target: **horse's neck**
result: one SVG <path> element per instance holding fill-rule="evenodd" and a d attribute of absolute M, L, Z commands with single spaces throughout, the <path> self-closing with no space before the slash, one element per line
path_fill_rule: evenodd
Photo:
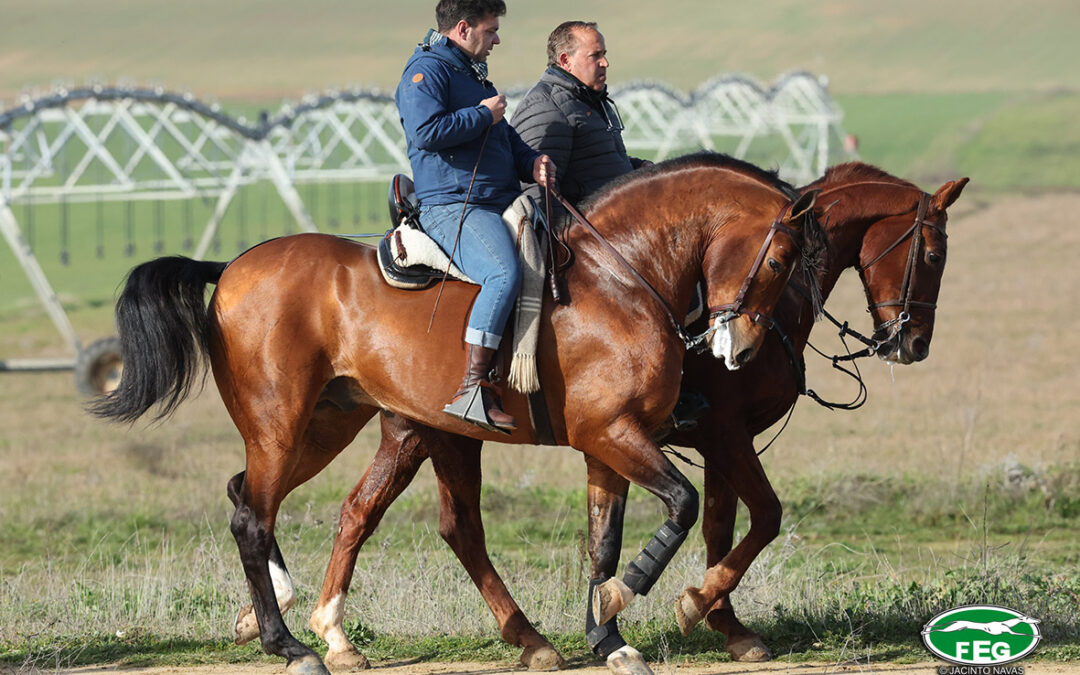
<path fill-rule="evenodd" d="M 683 198 L 647 213 L 633 212 L 624 207 L 600 209 L 587 215 L 608 242 L 633 268 L 647 280 L 676 313 L 688 309 L 693 287 L 701 276 L 706 237 L 707 214 L 694 212 Z M 627 270 L 605 250 L 604 246 L 583 230 L 578 232 L 577 246 L 586 247 L 592 257 L 596 258 L 606 270 L 591 270 L 595 274 L 614 274 L 632 286 L 636 284 Z"/>

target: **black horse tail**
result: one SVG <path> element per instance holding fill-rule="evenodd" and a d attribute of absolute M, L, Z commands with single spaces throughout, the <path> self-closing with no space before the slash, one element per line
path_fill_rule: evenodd
<path fill-rule="evenodd" d="M 120 337 L 123 369 L 119 387 L 108 395 L 97 398 L 88 405 L 88 411 L 95 416 L 116 421 L 132 423 L 157 404 L 156 421 L 171 415 L 188 394 L 197 381 L 201 384 L 205 375 L 209 341 L 209 322 L 205 294 L 206 286 L 219 280 L 228 263 L 199 261 L 172 255 L 141 264 L 131 270 L 116 305 L 116 322 Z"/>

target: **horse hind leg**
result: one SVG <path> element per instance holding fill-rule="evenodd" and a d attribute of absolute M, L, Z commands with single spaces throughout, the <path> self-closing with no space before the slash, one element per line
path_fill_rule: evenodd
<path fill-rule="evenodd" d="M 426 450 L 412 431 L 412 424 L 396 415 L 383 412 L 381 416 L 382 439 L 376 454 L 364 475 L 342 505 L 339 527 L 327 569 L 319 601 L 309 620 L 309 627 L 329 645 L 325 663 L 334 670 L 353 670 L 368 668 L 368 660 L 349 640 L 343 628 L 345 598 L 349 590 L 359 550 L 379 524 L 386 510 L 411 482 L 428 455 Z"/>
<path fill-rule="evenodd" d="M 417 429 L 428 447 L 439 483 L 440 501 L 440 516 L 439 531 L 467 571 L 494 615 L 503 641 L 523 648 L 519 661 L 531 670 L 547 671 L 565 667 L 565 660 L 549 641 L 541 635 L 529 621 L 512 597 L 488 556 L 480 507 L 481 472 L 480 459 L 481 441 L 452 435 L 422 427 Z"/>
<path fill-rule="evenodd" d="M 274 520 L 282 496 L 258 480 L 252 481 L 251 462 L 238 493 L 238 502 L 231 523 L 231 530 L 236 541 L 247 580 L 264 650 L 287 659 L 287 672 L 291 675 L 329 675 L 318 655 L 300 642 L 288 631 L 279 608 L 269 565 L 273 543 Z"/>
<path fill-rule="evenodd" d="M 289 632 L 282 618 L 282 608 L 287 609 L 296 597 L 273 533 L 275 517 L 281 502 L 291 490 L 317 474 L 354 438 L 356 433 L 376 412 L 375 408 L 364 407 L 346 412 L 332 406 L 321 406 L 315 409 L 307 425 L 294 444 L 273 439 L 248 439 L 248 471 L 230 481 L 229 492 L 237 507 L 231 524 L 249 584 L 258 633 L 265 651 L 288 659 L 287 672 L 293 675 L 309 675 L 327 673 L 321 659 Z M 240 629 L 250 634 L 242 612 Z M 292 601 L 279 606 L 291 594 Z"/>
<path fill-rule="evenodd" d="M 269 568 L 275 596 L 280 611 L 283 615 L 295 605 L 296 599 L 295 585 L 285 565 L 276 537 L 272 537 Z M 253 605 L 249 604 L 238 612 L 234 621 L 234 642 L 238 645 L 243 645 L 259 637 L 260 633 Z M 227 493 L 234 506 L 239 506 L 240 490 L 245 473 L 241 471 L 228 482 Z"/>

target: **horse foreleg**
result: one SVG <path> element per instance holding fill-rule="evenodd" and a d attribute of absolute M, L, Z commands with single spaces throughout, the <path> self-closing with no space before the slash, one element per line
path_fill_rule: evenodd
<path fill-rule="evenodd" d="M 586 457 L 588 472 L 588 519 L 589 529 L 588 548 L 592 565 L 585 625 L 587 643 L 593 652 L 605 659 L 610 671 L 618 675 L 652 675 L 651 670 L 640 653 L 625 642 L 618 629 L 617 616 L 598 626 L 593 614 L 593 591 L 601 584 L 616 574 L 621 551 L 624 515 L 629 482 L 594 458 Z"/>
<path fill-rule="evenodd" d="M 676 612 L 681 631 L 685 635 L 705 616 L 706 612 L 733 591 L 755 558 L 779 533 L 782 508 L 753 449 L 752 438 L 745 432 L 732 432 L 727 439 L 735 450 L 725 454 L 725 473 L 732 485 L 738 486 L 736 495 L 747 505 L 750 512 L 751 527 L 740 543 L 707 570 L 704 584 L 700 589 L 687 587 L 676 603 Z"/>
<path fill-rule="evenodd" d="M 272 537 L 269 564 L 269 568 L 275 596 L 281 613 L 285 613 L 294 606 L 296 599 L 295 586 L 286 568 L 276 537 Z M 253 605 L 248 605 L 239 611 L 234 622 L 234 640 L 237 645 L 243 645 L 259 636 L 259 628 Z M 245 474 L 241 471 L 228 482 L 227 493 L 234 506 L 239 506 L 240 490 Z"/>
<path fill-rule="evenodd" d="M 550 670 L 564 668 L 565 661 L 559 652 L 533 627 L 512 597 L 488 556 L 480 507 L 481 469 L 480 460 L 481 441 L 447 434 L 424 428 L 423 433 L 439 483 L 440 505 L 439 533 L 449 545 L 465 568 L 496 619 L 502 639 L 508 643 L 524 648 L 519 660 L 531 670 Z"/>
<path fill-rule="evenodd" d="M 708 568 L 718 564 L 731 550 L 734 539 L 734 530 L 739 496 L 732 485 L 746 486 L 753 482 L 754 476 L 745 476 L 736 468 L 729 477 L 724 470 L 732 470 L 718 461 L 709 459 L 713 455 L 698 447 L 704 457 L 704 494 L 705 506 L 702 517 L 702 532 L 706 545 Z M 771 654 L 759 635 L 745 627 L 737 617 L 728 594 L 719 598 L 707 612 L 704 620 L 707 627 L 711 630 L 723 633 L 726 637 L 726 649 L 734 661 L 759 662 L 771 659 Z"/>
<path fill-rule="evenodd" d="M 368 661 L 349 640 L 344 631 L 344 604 L 352 579 L 359 550 L 375 530 L 389 506 L 406 488 L 429 455 L 415 432 L 413 423 L 393 414 L 381 413 L 382 439 L 376 454 L 363 477 L 342 505 L 339 529 L 333 547 L 319 601 L 310 618 L 309 625 L 329 646 L 325 661 L 333 669 L 360 669 L 369 667 Z"/>
<path fill-rule="evenodd" d="M 578 440 L 583 451 L 661 499 L 667 508 L 669 518 L 640 553 L 628 565 L 622 579 L 614 577 L 595 587 L 593 594 L 593 614 L 598 625 L 606 623 L 629 604 L 636 595 L 647 595 L 687 536 L 689 529 L 697 519 L 698 495 L 694 487 L 663 454 L 659 448 L 633 418 L 621 418 L 592 438 Z"/>

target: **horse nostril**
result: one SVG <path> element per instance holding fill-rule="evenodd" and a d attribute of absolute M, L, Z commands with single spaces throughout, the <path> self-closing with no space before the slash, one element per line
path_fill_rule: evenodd
<path fill-rule="evenodd" d="M 752 349 L 747 348 L 740 352 L 735 358 L 736 363 L 740 366 L 742 366 L 749 362 L 753 358 L 753 353 Z"/>
<path fill-rule="evenodd" d="M 912 340 L 911 347 L 912 356 L 919 361 L 926 359 L 929 353 L 929 345 L 928 341 L 920 337 L 918 337 Z"/>

